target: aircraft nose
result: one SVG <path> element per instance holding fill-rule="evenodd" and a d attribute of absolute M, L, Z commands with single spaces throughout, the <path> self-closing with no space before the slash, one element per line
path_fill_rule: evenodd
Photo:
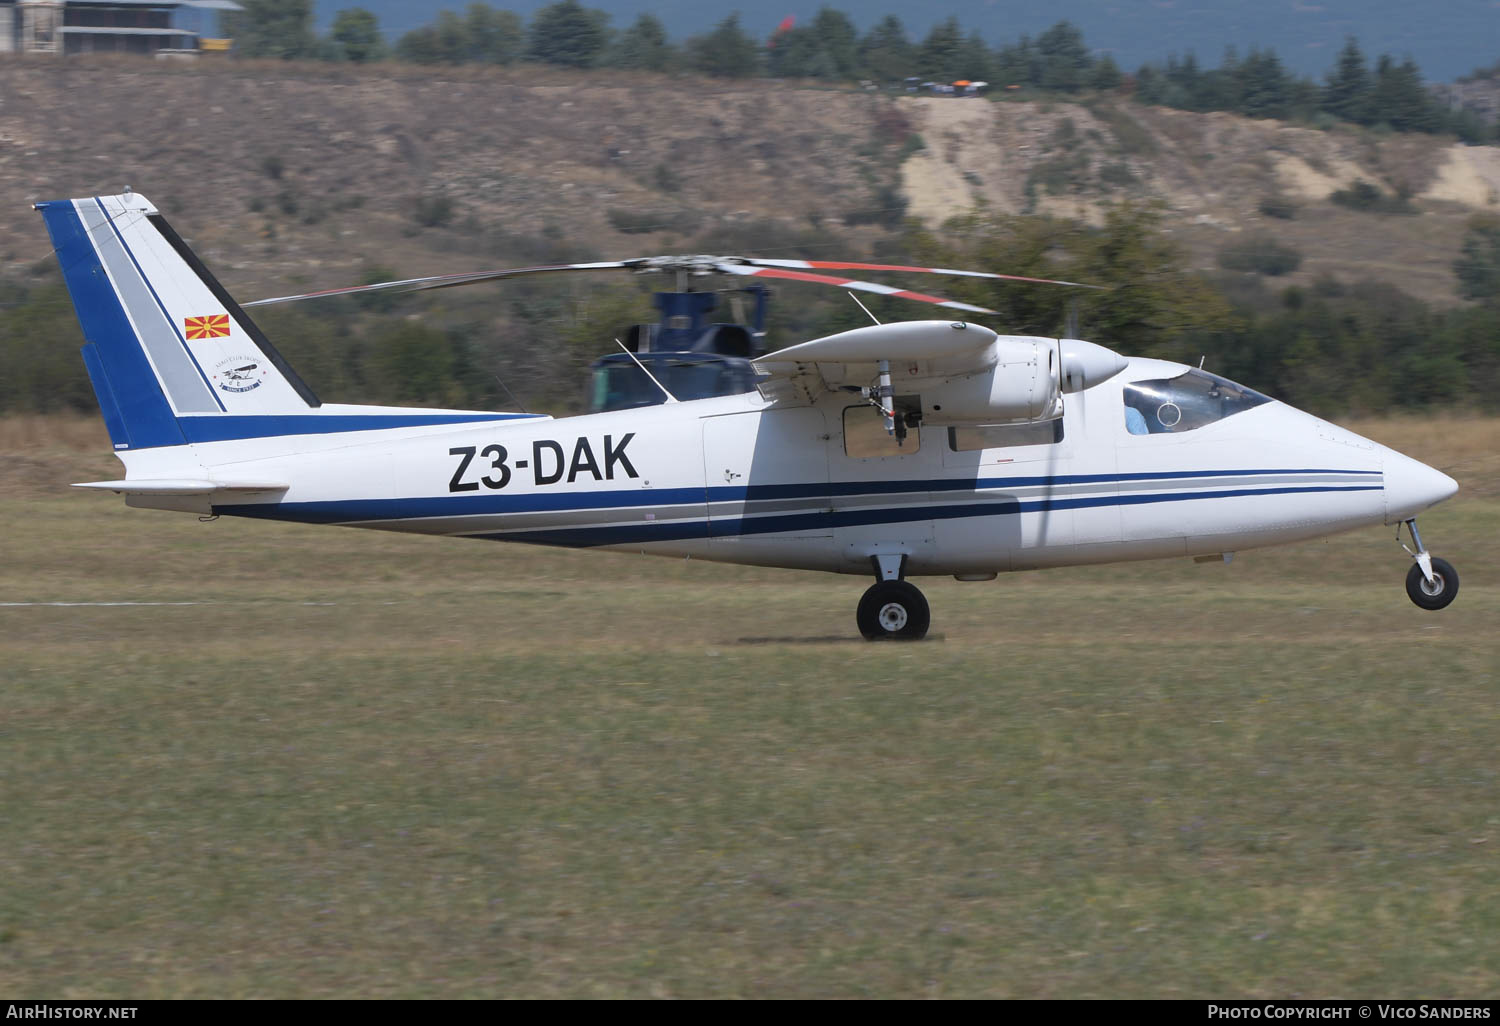
<path fill-rule="evenodd" d="M 1398 453 L 1387 451 L 1384 462 L 1384 490 L 1388 522 L 1414 517 L 1418 513 L 1453 496 L 1458 490 L 1458 483 L 1447 475 L 1427 465 Z"/>

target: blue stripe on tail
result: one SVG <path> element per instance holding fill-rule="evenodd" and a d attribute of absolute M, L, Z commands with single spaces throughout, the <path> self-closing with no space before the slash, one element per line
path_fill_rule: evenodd
<path fill-rule="evenodd" d="M 91 383 L 100 406 L 112 444 L 116 449 L 129 448 L 129 437 L 112 390 L 102 365 L 96 346 L 91 343 L 80 348 Z"/>
<path fill-rule="evenodd" d="M 58 201 L 39 204 L 84 334 L 94 355 L 84 354 L 115 448 L 142 448 L 185 444 L 185 439 L 132 326 L 72 202 Z M 107 388 L 100 388 L 100 377 Z"/>

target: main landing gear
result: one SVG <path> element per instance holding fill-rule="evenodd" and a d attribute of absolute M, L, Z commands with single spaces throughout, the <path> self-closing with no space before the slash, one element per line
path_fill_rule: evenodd
<path fill-rule="evenodd" d="M 900 577 L 904 556 L 881 556 L 872 556 L 878 580 L 863 594 L 857 609 L 857 622 L 860 632 L 866 640 L 918 640 L 926 636 L 930 623 L 930 610 L 926 599 L 918 589 Z"/>
<path fill-rule="evenodd" d="M 1443 559 L 1431 556 L 1423 544 L 1417 529 L 1415 518 L 1404 522 L 1416 551 L 1401 543 L 1403 548 L 1413 557 L 1414 562 L 1406 577 L 1406 591 L 1412 602 L 1423 609 L 1440 610 L 1450 605 L 1459 591 L 1459 578 L 1452 565 Z M 1398 523 L 1397 530 L 1397 539 L 1400 543 L 1401 527 Z"/>

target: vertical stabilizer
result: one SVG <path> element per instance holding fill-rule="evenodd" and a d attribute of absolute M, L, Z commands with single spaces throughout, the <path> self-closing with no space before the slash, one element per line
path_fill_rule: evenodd
<path fill-rule="evenodd" d="M 319 405 L 318 400 L 144 196 L 128 195 L 39 203 L 87 342 L 82 352 L 116 450 L 181 445 L 194 439 L 203 418 L 215 419 L 307 413 Z"/>

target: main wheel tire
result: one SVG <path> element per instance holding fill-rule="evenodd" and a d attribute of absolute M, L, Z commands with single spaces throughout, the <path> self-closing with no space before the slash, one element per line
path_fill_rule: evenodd
<path fill-rule="evenodd" d="M 857 610 L 857 622 L 861 633 L 866 640 L 918 640 L 925 636 L 930 624 L 930 610 L 926 599 L 918 589 L 906 581 L 879 581 L 864 593 Z"/>
<path fill-rule="evenodd" d="M 1452 565 L 1443 559 L 1432 557 L 1431 563 L 1434 580 L 1431 584 L 1426 579 L 1419 565 L 1413 564 L 1406 577 L 1406 591 L 1413 603 L 1426 610 L 1440 610 L 1450 605 L 1459 591 L 1459 578 Z"/>

